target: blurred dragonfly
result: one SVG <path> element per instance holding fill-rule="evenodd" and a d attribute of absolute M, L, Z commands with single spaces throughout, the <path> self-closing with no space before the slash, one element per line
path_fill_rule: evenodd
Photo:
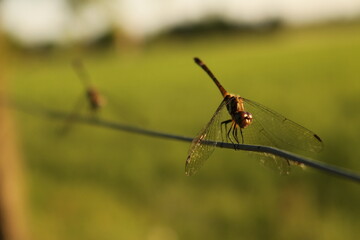
<path fill-rule="evenodd" d="M 96 112 L 102 107 L 105 105 L 105 99 L 93 85 L 90 80 L 90 78 L 81 61 L 76 59 L 73 63 L 73 67 L 74 69 L 77 73 L 84 86 L 86 97 L 88 103 L 89 108 L 92 112 Z"/>
<path fill-rule="evenodd" d="M 83 104 L 87 102 L 90 113 L 93 115 L 97 114 L 102 107 L 106 104 L 106 100 L 105 99 L 100 93 L 93 85 L 91 82 L 90 78 L 85 68 L 80 60 L 74 60 L 72 64 L 73 67 L 79 78 L 83 84 L 84 86 L 85 93 L 85 97 L 81 96 L 78 101 L 75 105 L 67 120 L 64 128 L 63 129 L 64 132 L 68 130 L 70 126 L 71 123 L 75 117 L 80 111 L 83 106 Z"/>
<path fill-rule="evenodd" d="M 297 153 L 312 152 L 317 152 L 321 150 L 323 145 L 322 141 L 319 136 L 307 129 L 272 110 L 260 104 L 248 99 L 228 93 L 210 70 L 199 58 L 194 58 L 195 62 L 209 75 L 219 89 L 224 98 L 210 120 L 200 132 L 196 138 L 192 141 L 186 162 L 185 171 L 186 175 L 192 175 L 196 173 L 213 152 L 218 142 L 225 142 L 235 144 L 248 144 L 274 147 L 288 151 L 292 151 Z M 290 161 L 286 159 L 270 154 L 264 153 L 258 154 L 262 163 L 275 168 L 283 174 L 288 174 L 290 170 Z"/>

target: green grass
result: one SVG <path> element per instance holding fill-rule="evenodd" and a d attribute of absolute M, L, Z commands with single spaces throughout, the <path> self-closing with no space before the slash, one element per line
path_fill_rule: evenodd
<path fill-rule="evenodd" d="M 268 239 L 355 239 L 360 233 L 358 221 L 360 196 L 357 184 L 310 169 L 304 171 L 295 168 L 290 176 L 282 176 L 260 165 L 245 153 L 218 149 L 195 177 L 185 177 L 184 166 L 189 144 L 153 138 L 84 125 L 74 125 L 69 134 L 61 137 L 56 133 L 64 122 L 18 112 L 18 122 L 26 171 L 30 225 L 34 239 Z M 274 34 L 261 36 L 225 35 L 182 41 L 171 39 L 155 42 L 136 53 L 111 51 L 84 54 L 83 60 L 94 82 L 108 97 L 108 105 L 101 114 L 104 119 L 187 136 L 194 136 L 207 122 L 221 101 L 221 96 L 213 83 L 191 59 L 195 56 L 201 57 L 218 77 L 227 90 L 259 102 L 274 109 L 317 133 L 325 141 L 325 149 L 316 159 L 359 171 L 360 93 L 359 69 L 360 55 L 360 25 L 355 24 L 346 26 L 332 26 L 280 31 Z M 69 65 L 74 55 L 68 53 L 42 57 L 27 56 L 20 58 L 14 57 L 8 65 L 13 97 L 19 102 L 55 110 L 70 111 L 82 92 L 82 86 Z"/>

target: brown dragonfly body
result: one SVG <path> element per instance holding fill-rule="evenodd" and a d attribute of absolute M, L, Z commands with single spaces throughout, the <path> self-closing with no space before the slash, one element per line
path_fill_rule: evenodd
<path fill-rule="evenodd" d="M 83 84 L 86 92 L 86 96 L 89 106 L 89 107 L 92 112 L 96 112 L 105 105 L 105 100 L 104 98 L 95 87 L 94 88 L 90 82 L 90 78 L 85 69 L 81 61 L 77 60 L 73 62 L 73 67 Z"/>
<path fill-rule="evenodd" d="M 95 112 L 99 110 L 104 104 L 104 100 L 103 96 L 99 93 L 97 89 L 92 87 L 88 87 L 88 89 L 86 89 L 86 95 L 88 100 L 89 106 L 91 111 Z"/>

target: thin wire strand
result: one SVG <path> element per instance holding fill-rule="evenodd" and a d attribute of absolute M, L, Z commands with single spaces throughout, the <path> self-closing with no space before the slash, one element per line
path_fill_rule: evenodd
<path fill-rule="evenodd" d="M 238 144 L 234 144 L 222 142 L 217 142 L 215 147 L 233 149 L 235 148 L 239 150 L 255 152 L 267 153 L 288 159 L 322 171 L 360 183 L 360 176 L 358 173 L 332 165 L 306 158 L 278 149 L 271 147 L 255 145 Z M 178 140 L 188 142 L 192 142 L 193 138 L 145 129 L 137 127 L 94 118 L 79 116 L 75 116 L 72 120 L 81 123 L 122 131 L 144 135 L 151 137 L 155 137 Z M 40 114 L 50 118 L 61 119 L 65 119 L 69 116 L 65 113 L 51 110 L 39 109 L 40 108 L 27 107 L 16 104 L 16 108 L 25 112 L 33 114 Z M 210 140 L 207 144 L 214 144 Z"/>

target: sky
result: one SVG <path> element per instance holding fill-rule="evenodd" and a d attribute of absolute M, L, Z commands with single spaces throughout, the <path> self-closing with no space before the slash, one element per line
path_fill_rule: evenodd
<path fill-rule="evenodd" d="M 75 9 L 70 6 L 66 0 L 4 0 L 0 1 L 0 26 L 8 34 L 21 43 L 27 45 L 33 45 L 45 43 L 51 43 L 64 44 L 70 41 L 81 41 L 94 38 L 109 30 L 113 26 L 119 27 L 131 37 L 141 39 L 158 33 L 166 29 L 185 22 L 194 22 L 199 21 L 209 16 L 217 16 L 232 22 L 243 22 L 254 23 L 271 18 L 278 18 L 283 20 L 288 24 L 299 25 L 335 19 L 348 19 L 360 17 L 360 0 L 224 0 L 220 1 L 216 0 L 88 0 L 81 6 Z"/>

